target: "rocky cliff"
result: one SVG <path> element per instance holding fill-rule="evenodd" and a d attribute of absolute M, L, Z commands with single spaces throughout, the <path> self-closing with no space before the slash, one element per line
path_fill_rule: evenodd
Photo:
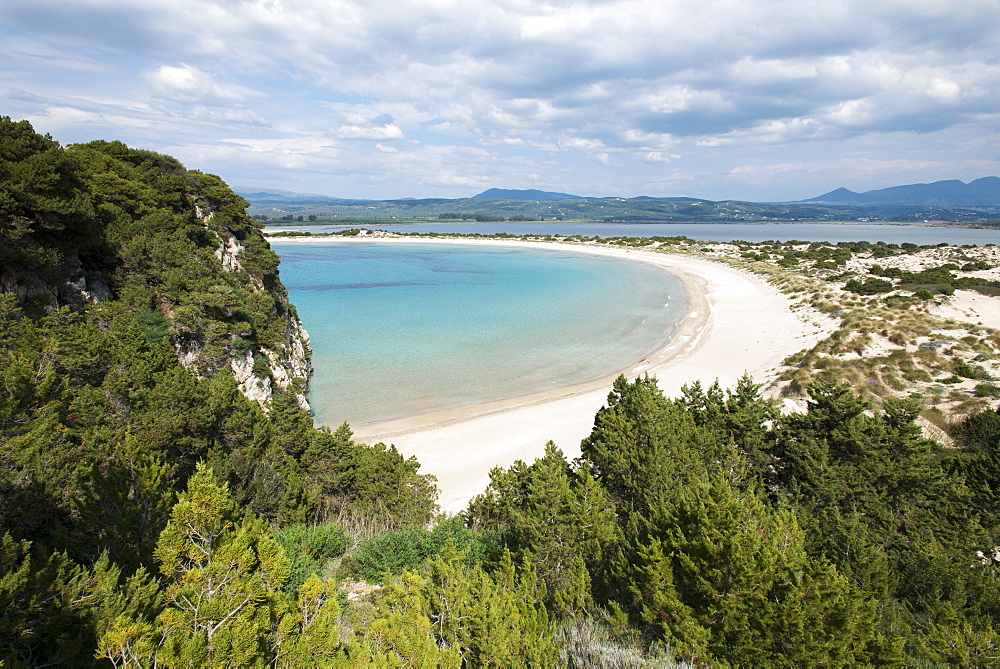
<path fill-rule="evenodd" d="M 0 291 L 14 294 L 16 302 L 27 311 L 42 315 L 60 309 L 78 309 L 89 302 L 115 300 L 136 314 L 136 323 L 150 342 L 168 339 L 182 364 L 202 378 L 231 372 L 243 393 L 266 407 L 277 388 L 293 391 L 301 407 L 308 408 L 305 392 L 311 370 L 309 339 L 278 277 L 278 259 L 245 209 L 248 204 L 217 177 L 187 170 L 173 158 L 130 148 L 119 142 L 99 142 L 62 147 L 46 136 L 37 135 L 28 123 L 0 117 Z"/>

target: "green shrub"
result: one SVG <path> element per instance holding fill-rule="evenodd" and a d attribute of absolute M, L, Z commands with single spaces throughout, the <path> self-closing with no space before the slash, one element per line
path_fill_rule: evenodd
<path fill-rule="evenodd" d="M 166 340 L 169 322 L 158 309 L 150 308 L 136 314 L 136 321 L 145 336 L 147 342 L 151 344 L 155 344 Z"/>
<path fill-rule="evenodd" d="M 933 299 L 933 293 L 926 289 L 920 289 L 914 293 L 914 296 L 921 300 L 925 301 Z"/>
<path fill-rule="evenodd" d="M 975 394 L 979 397 L 1000 397 L 1000 387 L 990 383 L 979 383 L 975 388 Z"/>
<path fill-rule="evenodd" d="M 501 542 L 496 534 L 491 532 L 474 532 L 466 527 L 463 516 L 455 516 L 439 523 L 431 530 L 408 528 L 374 537 L 361 544 L 352 560 L 352 570 L 369 582 L 381 583 L 386 573 L 396 575 L 405 570 L 416 570 L 427 560 L 440 554 L 447 540 L 451 538 L 456 548 L 465 554 L 465 561 L 470 564 L 495 560 L 499 554 Z"/>
<path fill-rule="evenodd" d="M 887 280 L 882 279 L 872 278 L 863 283 L 855 279 L 848 281 L 845 286 L 845 290 L 861 295 L 871 295 L 890 292 L 894 289 L 892 282 Z"/>
<path fill-rule="evenodd" d="M 235 353 L 242 355 L 245 355 L 251 348 L 254 343 L 241 337 L 237 337 L 232 340 L 232 347 Z"/>
<path fill-rule="evenodd" d="M 348 545 L 348 540 L 343 526 L 335 524 L 325 525 L 310 525 L 299 523 L 281 528 L 274 533 L 275 538 L 284 550 L 290 562 L 290 574 L 285 589 L 291 594 L 297 593 L 302 584 L 313 574 L 319 574 L 327 562 L 343 555 Z"/>
<path fill-rule="evenodd" d="M 270 361 L 264 354 L 253 354 L 253 372 L 255 376 L 264 377 L 270 375 L 271 371 Z"/>
<path fill-rule="evenodd" d="M 398 574 L 407 569 L 415 569 L 427 559 L 437 552 L 431 532 L 417 528 L 408 528 L 375 537 L 364 542 L 353 557 L 353 569 L 368 582 L 381 583 L 386 574 Z"/>
<path fill-rule="evenodd" d="M 959 361 L 954 363 L 954 371 L 956 375 L 969 379 L 978 380 L 992 380 L 991 375 L 982 367 L 978 365 L 971 365 L 964 361 Z"/>

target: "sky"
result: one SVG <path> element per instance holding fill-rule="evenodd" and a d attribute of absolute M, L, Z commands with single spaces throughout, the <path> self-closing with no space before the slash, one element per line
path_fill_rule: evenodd
<path fill-rule="evenodd" d="M 63 144 L 105 139 L 176 156 L 189 168 L 213 173 L 240 189 L 275 189 L 350 198 L 467 197 L 491 187 L 550 190 L 586 196 L 690 196 L 716 200 L 789 201 L 809 198 L 841 186 L 860 191 L 910 183 L 1000 175 L 1000 0 L 674 0 L 168 0 L 6 0 L 0 4 L 0 114 L 25 120 Z"/>

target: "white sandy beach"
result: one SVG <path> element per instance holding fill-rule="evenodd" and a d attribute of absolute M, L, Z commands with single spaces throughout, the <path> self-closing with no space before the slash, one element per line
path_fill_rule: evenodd
<path fill-rule="evenodd" d="M 699 379 L 705 386 L 718 379 L 723 387 L 732 387 L 746 371 L 759 382 L 768 380 L 785 356 L 813 345 L 827 332 L 815 321 L 798 317 L 790 308 L 790 300 L 760 278 L 717 262 L 681 255 L 595 246 L 522 241 L 391 238 L 377 238 L 378 243 L 483 244 L 548 248 L 618 257 L 653 264 L 681 279 L 688 294 L 689 311 L 665 347 L 623 372 L 629 379 L 649 372 L 668 396 L 677 396 L 682 385 Z M 489 483 L 489 471 L 496 466 L 506 467 L 519 459 L 529 462 L 542 455 L 546 442 L 552 440 L 570 459 L 579 455 L 580 441 L 589 434 L 595 414 L 605 402 L 615 374 L 593 382 L 507 400 L 357 427 L 356 437 L 360 441 L 393 443 L 405 456 L 415 455 L 421 464 L 421 472 L 435 474 L 441 491 L 440 504 L 443 511 L 457 513 Z M 282 238 L 281 242 L 335 242 L 370 241 L 374 239 Z"/>

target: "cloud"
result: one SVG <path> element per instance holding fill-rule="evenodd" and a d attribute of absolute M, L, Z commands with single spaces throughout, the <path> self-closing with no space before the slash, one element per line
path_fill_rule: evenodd
<path fill-rule="evenodd" d="M 219 106 L 246 103 L 253 94 L 249 89 L 241 86 L 219 84 L 207 73 L 193 66 L 184 64 L 177 66 L 163 65 L 146 75 L 156 93 L 173 100 Z"/>
<path fill-rule="evenodd" d="M 336 132 L 337 136 L 343 139 L 356 139 L 382 141 L 404 138 L 404 133 L 394 122 L 393 117 L 387 114 L 381 114 L 373 118 L 365 118 L 357 113 L 347 113 L 345 117 L 346 123 L 340 126 Z"/>
<path fill-rule="evenodd" d="M 523 166 L 547 161 L 567 192 L 607 187 L 607 167 L 614 166 L 623 190 L 686 184 L 713 193 L 737 183 L 742 165 L 802 165 L 806 154 L 818 152 L 832 166 L 860 156 L 878 163 L 903 155 L 926 174 L 989 159 L 1000 118 L 1000 7 L 995 0 L 966 0 L 958 5 L 931 0 L 842 0 L 708 0 L 698 3 L 622 0 L 530 3 L 520 0 L 176 0 L 168 4 L 138 0 L 35 0 L 0 5 L 0 56 L 8 64 L 0 82 L 8 112 L 39 120 L 75 139 L 97 128 L 155 148 L 170 145 L 211 162 L 214 170 L 245 169 L 229 139 L 239 136 L 252 143 L 241 148 L 328 180 L 332 176 L 353 188 L 448 189 L 460 195 L 461 175 L 424 158 L 435 154 L 458 160 L 477 186 L 492 178 L 511 185 L 530 176 Z M 301 147 L 294 153 L 254 151 L 255 141 Z M 649 174 L 665 164 L 690 179 L 666 181 Z M 780 170 L 769 173 L 775 191 L 789 188 Z M 319 136 L 330 142 L 312 154 L 301 146 Z M 294 183 L 298 174 L 268 171 Z M 430 178 L 425 171 L 444 170 L 447 178 Z"/>
<path fill-rule="evenodd" d="M 599 150 L 604 148 L 603 143 L 596 140 L 577 137 L 572 138 L 568 138 L 558 143 L 559 148 L 566 150 L 589 151 Z"/>
<path fill-rule="evenodd" d="M 650 151 L 642 157 L 646 162 L 653 163 L 665 163 L 677 160 L 681 157 L 679 154 L 668 154 L 658 151 Z"/>
<path fill-rule="evenodd" d="M 731 170 L 727 177 L 735 181 L 759 185 L 771 183 L 776 179 L 793 178 L 817 184 L 815 192 L 803 193 L 802 197 L 812 197 L 841 186 L 862 191 L 883 187 L 930 180 L 922 179 L 920 175 L 931 174 L 956 167 L 940 160 L 932 160 L 845 158 L 832 161 L 809 161 L 760 165 L 742 165 Z M 958 166 L 971 175 L 979 175 L 996 172 L 1000 165 L 1000 161 L 974 161 L 974 164 Z"/>

